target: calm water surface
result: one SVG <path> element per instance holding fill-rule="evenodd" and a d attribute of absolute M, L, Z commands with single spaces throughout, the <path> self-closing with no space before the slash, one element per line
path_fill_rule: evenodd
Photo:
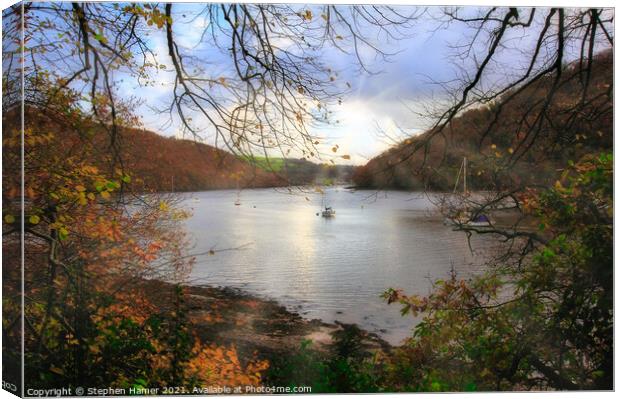
<path fill-rule="evenodd" d="M 315 193 L 290 194 L 272 189 L 243 190 L 239 195 L 241 206 L 234 205 L 238 195 L 236 190 L 189 193 L 185 205 L 193 210 L 193 216 L 186 222 L 195 244 L 194 252 L 234 248 L 240 249 L 219 252 L 212 256 L 198 258 L 192 277 L 201 283 L 241 288 L 249 292 L 277 300 L 291 310 L 297 311 L 307 318 L 319 318 L 328 322 L 339 321 L 357 324 L 395 344 L 410 334 L 416 322 L 411 316 L 401 317 L 398 305 L 388 305 L 380 299 L 380 294 L 389 287 L 404 289 L 408 293 L 428 294 L 431 278 L 445 278 L 452 266 L 463 275 L 481 270 L 482 254 L 490 245 L 490 238 L 476 236 L 472 241 L 473 255 L 469 248 L 466 236 L 444 225 L 428 198 L 421 193 L 357 191 L 351 192 L 341 187 L 326 190 L 325 196 Z M 323 199 L 338 212 L 331 220 L 316 215 Z"/>

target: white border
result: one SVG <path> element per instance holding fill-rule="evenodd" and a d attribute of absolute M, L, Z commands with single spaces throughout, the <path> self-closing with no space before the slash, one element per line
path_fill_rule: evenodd
<path fill-rule="evenodd" d="M 305 1 L 301 0 L 263 0 L 261 1 L 239 1 L 246 3 L 286 3 L 309 4 L 349 4 L 353 3 L 364 4 L 418 5 L 439 6 L 452 5 L 475 6 L 519 6 L 550 7 L 554 6 L 569 7 L 614 7 L 615 3 L 611 1 L 592 0 L 579 2 L 574 0 L 554 1 L 531 1 L 480 0 L 476 1 L 467 0 L 459 1 L 443 0 L 445 1 L 433 0 L 418 1 L 404 0 L 379 1 L 363 0 L 357 2 L 349 0 L 335 0 L 323 1 L 309 0 Z M 435 398 L 449 395 L 450 398 L 488 398 L 492 395 L 501 395 L 501 398 L 522 398 L 526 396 L 540 395 L 546 398 L 589 398 L 593 396 L 610 398 L 615 396 L 615 392 L 601 392 L 579 391 L 577 392 L 512 392 L 506 393 L 500 392 L 478 393 L 425 393 L 415 394 L 405 393 L 389 394 L 409 398 Z M 619 171 L 620 162 L 618 158 L 616 134 L 619 130 L 614 106 L 614 170 Z M 614 100 L 618 93 L 616 78 L 619 68 L 615 60 L 615 50 L 614 53 Z M 614 327 L 614 360 L 616 360 L 617 347 L 619 340 L 619 330 Z M 614 255 L 614 287 L 618 287 L 620 271 L 616 268 L 616 259 Z M 614 179 L 614 198 L 618 198 L 620 180 L 616 175 Z M 11 0 L 0 0 L 2 10 L 18 2 Z M 620 365 L 614 362 L 614 382 L 618 383 Z M 197 3 L 214 2 L 201 0 L 187 0 L 183 1 L 168 0 L 173 3 L 181 3 L 186 2 Z M 0 399 L 16 397 L 7 391 L 0 390 Z M 344 394 L 334 394 L 318 395 L 312 395 L 323 398 L 336 398 Z M 618 296 L 615 291 L 614 310 L 618 309 Z M 618 219 L 614 217 L 614 232 L 620 225 Z M 618 237 L 614 234 L 614 251 L 618 246 Z M 242 397 L 259 397 L 264 395 L 245 395 Z M 123 2 L 111 0 L 99 0 L 109 2 Z M 346 396 L 362 396 L 350 394 Z M 22 186 L 23 184 L 23 171 L 22 173 Z M 379 394 L 384 397 L 387 394 Z"/>

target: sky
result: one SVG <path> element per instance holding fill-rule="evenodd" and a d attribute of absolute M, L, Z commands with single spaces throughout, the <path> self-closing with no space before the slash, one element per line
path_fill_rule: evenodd
<path fill-rule="evenodd" d="M 395 143 L 392 139 L 421 133 L 431 125 L 430 118 L 423 116 L 427 107 L 438 104 L 444 104 L 448 99 L 443 88 L 435 83 L 452 81 L 474 70 L 476 59 L 471 57 L 465 66 L 454 54 L 456 45 L 465 43 L 474 33 L 463 24 L 442 25 L 428 15 L 438 15 L 440 8 L 430 8 L 429 13 L 415 21 L 413 28 L 406 31 L 407 35 L 398 40 L 387 41 L 377 34 L 372 40 L 384 51 L 394 53 L 387 62 L 366 49 L 361 52 L 373 74 L 361 71 L 354 56 L 328 48 L 321 54 L 323 62 L 338 71 L 338 84 L 349 83 L 350 88 L 340 101 L 334 101 L 331 105 L 333 124 L 312 127 L 312 133 L 322 138 L 322 149 L 326 154 L 333 145 L 339 145 L 339 154 L 350 154 L 350 161 L 339 157 L 333 159 L 339 163 L 363 164 Z M 135 80 L 125 79 L 121 86 L 121 95 L 141 98 L 145 103 L 135 110 L 142 117 L 145 128 L 170 136 L 180 135 L 180 124 L 174 120 L 170 124 L 167 117 L 153 111 L 151 107 L 169 106 L 173 74 L 163 31 L 154 30 L 148 40 L 160 63 L 168 65 L 154 75 L 155 87 L 142 87 Z M 196 18 L 204 6 L 200 4 L 176 4 L 174 5 L 175 35 L 184 54 L 192 54 L 203 60 L 205 68 L 212 77 L 224 76 L 233 72 L 230 57 L 199 41 L 207 23 L 203 18 Z M 536 36 L 516 31 L 510 40 L 514 47 L 512 51 L 506 50 L 494 62 L 495 72 L 485 76 L 485 86 L 492 87 L 495 81 L 503 82 L 512 71 L 524 67 L 520 51 L 533 42 Z M 400 5 L 400 11 L 410 14 L 420 9 Z M 480 8 L 470 7 L 463 12 L 474 15 L 480 12 Z M 207 131 L 204 136 L 205 143 L 213 144 L 214 139 Z M 369 31 L 370 38 L 375 32 Z M 473 50 L 486 50 L 482 47 Z M 302 156 L 294 153 L 290 156 Z"/>
<path fill-rule="evenodd" d="M 330 108 L 333 113 L 331 120 L 338 122 L 312 128 L 313 133 L 321 137 L 326 149 L 338 144 L 340 154 L 349 154 L 352 159 L 333 158 L 338 163 L 363 164 L 389 147 L 393 143 L 384 136 L 396 137 L 423 132 L 428 125 L 428 120 L 415 114 L 426 104 L 440 94 L 430 79 L 447 80 L 453 76 L 454 68 L 449 61 L 448 45 L 462 37 L 462 32 L 455 29 L 433 31 L 437 22 L 421 19 L 412 30 L 407 31 L 408 37 L 397 41 L 375 40 L 383 50 L 393 53 L 388 60 L 376 59 L 375 54 L 368 51 L 367 64 L 372 73 L 360 71 L 354 56 L 330 49 L 323 54 L 323 61 L 338 71 L 338 79 L 351 85 L 341 102 L 334 101 Z M 164 135 L 173 136 L 181 134 L 178 121 L 170 124 L 167 116 L 159 115 L 150 108 L 169 106 L 173 75 L 169 67 L 155 76 L 157 83 L 154 87 L 144 87 L 127 78 L 121 86 L 121 95 L 139 98 L 145 102 L 135 113 L 141 115 L 145 127 Z M 202 18 L 193 19 L 203 6 L 199 4 L 177 4 L 174 11 L 178 21 L 175 32 L 180 45 L 187 51 L 202 55 L 204 50 L 205 58 L 213 60 L 209 65 L 211 75 L 225 74 L 232 66 L 220 55 L 210 53 L 199 44 L 202 32 L 208 23 Z M 161 63 L 170 65 L 164 34 L 155 31 L 150 35 L 149 42 Z M 414 13 L 413 7 L 404 7 L 403 12 Z M 213 139 L 206 133 L 205 142 L 212 144 Z"/>

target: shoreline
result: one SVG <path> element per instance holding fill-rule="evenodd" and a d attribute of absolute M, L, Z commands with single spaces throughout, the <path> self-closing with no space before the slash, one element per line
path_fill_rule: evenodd
<path fill-rule="evenodd" d="M 274 299 L 260 297 L 237 288 L 222 286 L 196 285 L 182 284 L 189 323 L 190 332 L 196 334 L 203 342 L 221 345 L 234 345 L 239 353 L 240 357 L 248 358 L 254 355 L 270 360 L 297 352 L 303 343 L 310 340 L 314 349 L 327 355 L 331 354 L 334 341 L 334 334 L 352 328 L 359 332 L 362 344 L 367 351 L 389 351 L 394 347 L 376 334 L 366 331 L 356 325 L 337 322 L 329 323 L 319 319 L 308 319 L 296 312 L 289 310 Z M 142 283 L 154 303 L 164 307 L 170 304 L 162 293 L 174 291 L 175 284 L 159 280 L 149 280 Z"/>

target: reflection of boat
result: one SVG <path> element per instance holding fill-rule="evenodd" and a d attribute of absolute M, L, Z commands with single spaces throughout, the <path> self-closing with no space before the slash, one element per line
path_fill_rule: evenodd
<path fill-rule="evenodd" d="M 446 218 L 444 224 L 452 224 L 473 227 L 489 227 L 493 225 L 490 219 L 486 214 L 467 211 L 459 211 L 456 215 Z M 463 196 L 466 197 L 470 194 L 467 190 L 467 159 L 465 156 L 458 173 L 453 192 L 455 194 L 459 183 L 461 172 L 463 173 Z"/>
<path fill-rule="evenodd" d="M 200 202 L 200 199 L 195 197 L 191 199 L 193 200 L 191 201 L 196 202 Z"/>
<path fill-rule="evenodd" d="M 235 206 L 240 206 L 241 204 L 241 203 L 240 199 L 237 199 L 234 203 Z"/>
<path fill-rule="evenodd" d="M 336 211 L 331 208 L 333 207 L 325 207 L 321 214 L 322 216 L 327 218 L 336 216 L 335 215 Z"/>

